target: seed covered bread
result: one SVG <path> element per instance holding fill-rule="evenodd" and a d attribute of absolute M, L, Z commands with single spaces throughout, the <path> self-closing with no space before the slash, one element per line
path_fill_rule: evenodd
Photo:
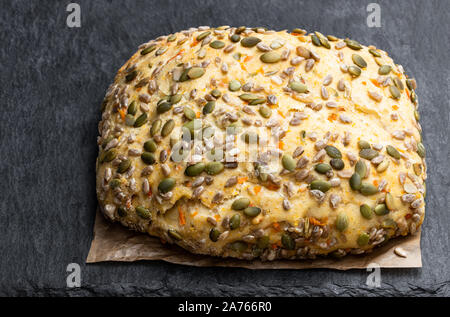
<path fill-rule="evenodd" d="M 416 233 L 423 222 L 426 170 L 417 106 L 416 83 L 382 50 L 347 39 L 343 40 L 316 32 L 310 34 L 300 29 L 276 32 L 261 28 L 199 27 L 158 38 L 143 45 L 119 71 L 102 104 L 102 119 L 99 125 L 97 172 L 97 192 L 100 208 L 106 217 L 127 227 L 159 237 L 165 242 L 174 243 L 194 253 L 246 259 L 260 258 L 264 260 L 313 258 L 329 254 L 339 256 L 364 253 L 394 237 Z"/>

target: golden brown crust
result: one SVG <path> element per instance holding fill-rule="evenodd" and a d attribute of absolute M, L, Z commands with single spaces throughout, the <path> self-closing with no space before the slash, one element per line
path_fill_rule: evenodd
<path fill-rule="evenodd" d="M 99 128 L 99 157 L 97 161 L 97 193 L 101 209 L 107 217 L 130 228 L 157 236 L 197 253 L 248 259 L 307 258 L 329 254 L 365 253 L 395 236 L 415 233 L 423 222 L 426 169 L 418 119 L 415 81 L 408 78 L 384 51 L 349 40 L 327 38 L 318 32 L 308 35 L 301 30 L 292 33 L 240 28 L 193 29 L 162 37 L 143 45 L 119 71 L 104 100 Z M 186 139 L 182 140 L 182 131 L 195 131 L 195 137 Z M 183 144 L 185 148 L 181 161 L 177 151 Z M 252 145 L 252 134 L 259 143 Z M 213 155 L 221 159 L 213 163 Z"/>

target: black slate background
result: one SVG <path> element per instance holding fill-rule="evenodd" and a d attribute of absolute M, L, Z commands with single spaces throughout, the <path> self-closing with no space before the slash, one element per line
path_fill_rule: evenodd
<path fill-rule="evenodd" d="M 450 0 L 377 1 L 381 7 L 382 28 L 368 28 L 366 22 L 368 1 L 223 0 L 219 1 L 184 0 L 172 1 L 75 1 L 81 5 L 82 28 L 67 28 L 66 23 L 68 1 L 0 1 L 0 141 L 0 295 L 233 295 L 237 296 L 250 295 L 450 295 L 449 248 L 449 149 L 450 45 L 448 40 L 450 13 Z M 382 286 L 373 290 L 366 286 L 367 272 L 363 270 L 341 272 L 329 270 L 274 270 L 254 271 L 243 269 L 205 268 L 188 267 L 161 262 L 105 263 L 88 265 L 84 264 L 90 245 L 96 207 L 95 184 L 95 170 L 97 123 L 100 117 L 99 107 L 105 92 L 115 73 L 141 43 L 158 36 L 199 25 L 265 26 L 275 29 L 289 29 L 299 27 L 341 37 L 349 36 L 366 44 L 373 44 L 389 52 L 419 83 L 418 93 L 429 169 L 427 211 L 422 238 L 423 269 L 381 269 Z M 81 265 L 82 288 L 70 289 L 66 287 L 66 267 L 71 261 Z"/>

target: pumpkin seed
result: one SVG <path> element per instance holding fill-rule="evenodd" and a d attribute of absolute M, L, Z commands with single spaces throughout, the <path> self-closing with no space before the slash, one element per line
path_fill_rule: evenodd
<path fill-rule="evenodd" d="M 156 161 L 156 159 L 153 153 L 149 152 L 144 152 L 141 154 L 141 158 L 143 162 L 149 165 L 151 165 L 155 163 Z"/>
<path fill-rule="evenodd" d="M 358 66 L 361 68 L 366 68 L 367 66 L 367 64 L 363 57 L 357 54 L 353 54 L 352 57 L 353 62 Z"/>
<path fill-rule="evenodd" d="M 249 102 L 249 105 L 256 105 L 261 104 L 266 102 L 266 99 L 264 98 L 257 98 L 259 99 L 255 99 Z"/>
<path fill-rule="evenodd" d="M 298 81 L 293 81 L 289 84 L 289 88 L 290 88 L 298 93 L 304 93 L 308 92 L 308 89 L 306 85 Z"/>
<path fill-rule="evenodd" d="M 236 61 L 240 61 L 240 60 L 242 56 L 242 54 L 238 52 L 236 54 L 235 52 L 232 56 Z"/>
<path fill-rule="evenodd" d="M 311 34 L 311 38 L 312 42 L 315 46 L 321 46 L 321 44 L 320 40 L 318 36 L 314 34 Z"/>
<path fill-rule="evenodd" d="M 361 157 L 368 160 L 372 160 L 374 158 L 379 155 L 378 151 L 368 148 L 370 149 L 364 149 L 360 150 L 359 155 Z"/>
<path fill-rule="evenodd" d="M 211 241 L 216 242 L 217 242 L 219 237 L 221 233 L 218 229 L 214 228 L 213 227 L 210 231 L 209 236 Z"/>
<path fill-rule="evenodd" d="M 129 106 L 127 110 L 127 113 L 133 116 L 136 114 L 137 110 L 137 108 L 136 101 L 133 100 Z"/>
<path fill-rule="evenodd" d="M 159 183 L 158 188 L 159 192 L 163 193 L 164 194 L 170 191 L 174 188 L 176 182 L 174 178 L 173 178 L 167 177 L 169 178 L 165 178 Z"/>
<path fill-rule="evenodd" d="M 137 75 L 137 71 L 135 70 L 125 76 L 125 78 L 126 82 L 130 82 L 135 79 Z"/>
<path fill-rule="evenodd" d="M 367 219 L 371 219 L 373 217 L 373 213 L 372 209 L 369 205 L 365 204 L 364 204 L 360 206 L 360 212 L 363 217 Z"/>
<path fill-rule="evenodd" d="M 369 49 L 369 53 L 370 53 L 375 57 L 381 57 L 381 54 L 377 51 L 374 49 Z"/>
<path fill-rule="evenodd" d="M 389 218 L 386 219 L 385 218 L 381 224 L 382 228 L 387 229 L 395 229 L 397 228 L 397 224 L 393 219 Z"/>
<path fill-rule="evenodd" d="M 416 110 L 414 110 L 414 116 L 417 122 L 418 121 L 420 120 L 420 115 L 418 111 Z"/>
<path fill-rule="evenodd" d="M 368 244 L 370 236 L 366 233 L 361 233 L 358 238 L 357 241 L 358 245 L 361 246 L 366 246 Z"/>
<path fill-rule="evenodd" d="M 159 56 L 163 54 L 167 51 L 168 47 L 161 47 L 155 52 L 155 56 Z"/>
<path fill-rule="evenodd" d="M 410 99 L 415 105 L 417 102 L 417 96 L 415 92 L 416 91 L 411 91 Z"/>
<path fill-rule="evenodd" d="M 205 168 L 206 173 L 209 175 L 216 175 L 223 171 L 224 167 L 223 163 L 219 162 L 208 162 Z"/>
<path fill-rule="evenodd" d="M 134 126 L 135 121 L 134 117 L 130 114 L 127 114 L 125 117 L 125 122 L 127 126 Z"/>
<path fill-rule="evenodd" d="M 234 251 L 241 253 L 245 251 L 248 247 L 247 243 L 246 243 L 243 241 L 236 241 L 230 244 L 230 248 Z"/>
<path fill-rule="evenodd" d="M 152 44 L 150 45 L 141 51 L 141 55 L 145 55 L 155 50 L 157 46 L 155 45 L 157 44 Z"/>
<path fill-rule="evenodd" d="M 244 142 L 248 144 L 251 143 L 253 144 L 258 143 L 259 139 L 259 135 L 252 131 L 249 131 L 242 134 L 242 139 L 243 137 Z"/>
<path fill-rule="evenodd" d="M 217 98 L 221 97 L 222 94 L 220 90 L 218 89 L 213 89 L 210 93 L 214 98 Z"/>
<path fill-rule="evenodd" d="M 261 237 L 260 237 L 257 242 L 257 247 L 261 249 L 264 249 L 268 247 L 269 245 L 270 240 L 269 236 L 265 235 Z"/>
<path fill-rule="evenodd" d="M 172 103 L 168 102 L 163 102 L 159 104 L 156 109 L 158 114 L 161 114 L 166 112 L 172 109 Z"/>
<path fill-rule="evenodd" d="M 119 173 L 123 173 L 127 171 L 128 171 L 131 166 L 131 160 L 127 159 L 123 161 L 119 164 L 117 171 Z"/>
<path fill-rule="evenodd" d="M 240 43 L 244 47 L 252 47 L 258 44 L 258 43 L 262 40 L 256 37 L 245 37 L 247 38 L 243 38 Z"/>
<path fill-rule="evenodd" d="M 404 89 L 404 86 L 401 80 L 402 79 L 400 79 L 397 77 L 393 77 L 393 81 L 395 86 L 401 91 L 405 90 Z"/>
<path fill-rule="evenodd" d="M 150 152 L 155 152 L 157 148 L 157 147 L 156 143 L 152 140 L 151 140 L 144 142 L 144 147 L 145 151 Z"/>
<path fill-rule="evenodd" d="M 196 37 L 197 42 L 198 41 L 202 41 L 205 38 L 211 34 L 211 31 L 206 31 L 204 32 L 203 32 Z"/>
<path fill-rule="evenodd" d="M 216 40 L 214 41 L 209 44 L 210 46 L 211 47 L 215 49 L 220 49 L 224 47 L 225 45 L 226 44 L 222 41 Z"/>
<path fill-rule="evenodd" d="M 328 181 L 322 180 L 315 180 L 311 182 L 310 187 L 311 190 L 319 190 L 323 192 L 324 193 L 328 191 L 331 187 L 331 185 Z"/>
<path fill-rule="evenodd" d="M 364 161 L 360 160 L 356 163 L 355 168 L 355 172 L 362 178 L 364 178 L 367 172 L 367 167 Z"/>
<path fill-rule="evenodd" d="M 138 216 L 145 219 L 151 219 L 151 215 L 150 211 L 146 208 L 142 206 L 139 206 L 135 208 L 135 210 Z"/>
<path fill-rule="evenodd" d="M 340 39 L 332 35 L 328 35 L 326 36 L 328 40 L 334 42 L 339 40 Z"/>
<path fill-rule="evenodd" d="M 331 170 L 331 166 L 328 164 L 324 163 L 320 163 L 316 165 L 315 166 L 316 173 L 317 172 L 321 174 L 325 174 L 329 171 Z"/>
<path fill-rule="evenodd" d="M 331 48 L 331 46 L 328 41 L 328 39 L 324 36 L 320 34 L 317 31 L 316 33 L 318 34 L 316 34 L 319 39 L 321 45 L 326 48 L 329 49 Z"/>
<path fill-rule="evenodd" d="M 272 111 L 269 107 L 264 105 L 259 108 L 259 113 L 260 113 L 262 117 L 267 118 L 271 117 Z"/>
<path fill-rule="evenodd" d="M 380 57 L 374 57 L 375 61 L 379 67 L 380 66 L 385 65 L 385 61 Z"/>
<path fill-rule="evenodd" d="M 381 173 L 385 171 L 389 166 L 390 162 L 389 160 L 383 160 L 383 162 L 382 162 L 378 165 L 376 169 L 378 173 Z"/>
<path fill-rule="evenodd" d="M 201 67 L 193 67 L 187 72 L 187 76 L 191 79 L 196 79 L 204 75 L 205 71 L 205 69 Z"/>
<path fill-rule="evenodd" d="M 331 159 L 330 161 L 330 165 L 331 165 L 333 169 L 338 170 L 342 170 L 345 166 L 345 164 L 343 160 L 341 159 L 335 158 L 337 159 Z"/>
<path fill-rule="evenodd" d="M 359 149 L 370 149 L 371 147 L 369 142 L 364 140 L 360 140 L 359 142 L 358 140 L 358 145 Z"/>
<path fill-rule="evenodd" d="M 176 94 L 171 96 L 169 101 L 171 102 L 169 103 L 176 104 L 181 101 L 182 95 L 183 94 Z"/>
<path fill-rule="evenodd" d="M 184 135 L 186 129 L 188 131 L 192 139 L 193 137 L 195 132 L 195 128 L 196 129 L 200 128 L 196 126 L 196 122 L 199 120 L 195 119 L 193 120 L 192 120 L 183 124 L 182 129 L 183 129 L 183 133 Z M 201 126 L 201 123 L 200 124 Z"/>
<path fill-rule="evenodd" d="M 385 204 L 383 203 L 384 204 L 379 204 L 375 206 L 374 211 L 375 214 L 379 216 L 385 215 L 389 213 L 389 210 L 387 209 Z"/>
<path fill-rule="evenodd" d="M 329 145 L 328 144 L 325 148 L 326 153 L 332 158 L 340 159 L 342 158 L 342 154 L 341 154 L 340 150 L 333 146 Z"/>
<path fill-rule="evenodd" d="M 417 154 L 422 158 L 424 158 L 426 155 L 426 151 L 424 146 L 423 143 L 418 143 L 417 146 Z"/>
<path fill-rule="evenodd" d="M 109 184 L 110 188 L 113 189 L 114 189 L 120 186 L 121 182 L 120 179 L 114 178 L 116 179 L 112 179 Z"/>
<path fill-rule="evenodd" d="M 168 231 L 168 235 L 172 238 L 176 240 L 182 240 L 182 236 L 177 231 L 173 229 L 169 229 Z"/>
<path fill-rule="evenodd" d="M 215 101 L 210 101 L 203 107 L 202 111 L 203 115 L 205 115 L 209 114 L 214 111 L 215 105 Z"/>
<path fill-rule="evenodd" d="M 359 190 L 361 187 L 361 177 L 358 173 L 354 173 L 351 177 L 349 181 L 350 185 L 350 187 L 354 190 Z"/>
<path fill-rule="evenodd" d="M 395 200 L 392 194 L 388 192 L 385 197 L 385 204 L 388 209 L 389 210 L 391 211 L 396 210 L 396 205 Z"/>
<path fill-rule="evenodd" d="M 151 136 L 154 136 L 158 134 L 160 130 L 162 123 L 163 122 L 159 119 L 155 121 L 152 124 L 150 131 Z"/>
<path fill-rule="evenodd" d="M 260 56 L 260 60 L 265 63 L 275 63 L 281 60 L 281 54 L 275 51 L 270 51 L 265 53 Z"/>
<path fill-rule="evenodd" d="M 144 113 L 140 115 L 136 120 L 134 124 L 134 126 L 135 128 L 140 127 L 146 123 L 147 119 L 147 115 L 148 114 Z"/>
<path fill-rule="evenodd" d="M 230 230 L 232 230 L 236 229 L 240 227 L 240 216 L 239 214 L 235 214 L 230 218 L 229 223 Z"/>
<path fill-rule="evenodd" d="M 119 206 L 118 209 L 118 214 L 120 217 L 124 217 L 127 216 L 127 212 L 125 208 L 121 206 Z"/>
<path fill-rule="evenodd" d="M 116 158 L 117 154 L 117 150 L 114 148 L 112 148 L 105 152 L 103 152 L 104 154 L 101 160 L 99 161 L 104 162 L 110 162 L 114 159 Z"/>
<path fill-rule="evenodd" d="M 249 206 L 250 202 L 250 201 L 248 198 L 244 197 L 236 199 L 232 204 L 231 207 L 234 210 L 241 210 L 245 209 Z"/>
<path fill-rule="evenodd" d="M 191 67 L 184 69 L 180 76 L 179 80 L 177 81 L 181 82 L 184 82 L 188 80 L 189 80 L 188 73 L 191 68 Z"/>
<path fill-rule="evenodd" d="M 196 118 L 196 114 L 195 111 L 190 108 L 185 106 L 183 110 L 183 112 L 185 116 L 188 120 L 194 120 Z"/>
<path fill-rule="evenodd" d="M 359 67 L 351 65 L 351 66 L 348 67 L 348 72 L 353 76 L 351 77 L 355 77 L 355 78 L 360 76 L 361 74 L 361 69 Z"/>
<path fill-rule="evenodd" d="M 365 195 L 363 196 L 368 196 L 373 195 L 377 193 L 378 193 L 378 191 L 377 187 L 372 184 L 366 182 L 362 182 L 360 189 L 361 194 Z"/>
<path fill-rule="evenodd" d="M 248 217 L 254 217 L 258 216 L 261 212 L 261 209 L 257 207 L 253 206 L 252 206 L 244 209 L 243 213 Z"/>
<path fill-rule="evenodd" d="M 194 177 L 200 175 L 204 170 L 206 166 L 206 164 L 202 162 L 201 162 L 188 166 L 185 170 L 185 175 L 192 177 Z"/>
<path fill-rule="evenodd" d="M 281 241 L 284 248 L 289 250 L 293 250 L 295 247 L 295 242 L 293 238 L 288 234 L 287 233 L 283 233 L 281 237 Z"/>
<path fill-rule="evenodd" d="M 401 97 L 401 93 L 399 89 L 394 85 L 391 85 L 389 88 L 389 90 L 391 94 L 391 96 L 395 99 L 399 99 Z"/>
<path fill-rule="evenodd" d="M 406 79 L 406 84 L 408 88 L 410 91 L 415 90 L 417 85 L 415 79 L 411 79 L 413 78 L 409 79 Z"/>
<path fill-rule="evenodd" d="M 113 139 L 114 139 L 114 136 L 113 135 L 109 135 L 102 143 L 102 148 L 104 149 L 109 142 Z"/>
<path fill-rule="evenodd" d="M 282 165 L 286 170 L 291 171 L 291 172 L 295 170 L 296 164 L 295 160 L 293 159 L 291 155 L 287 154 L 284 154 L 282 157 Z"/>
<path fill-rule="evenodd" d="M 176 36 L 177 35 L 173 34 L 171 35 L 167 38 L 167 42 L 172 42 L 176 40 Z"/>
<path fill-rule="evenodd" d="M 261 98 L 263 98 L 259 96 L 254 94 L 249 93 L 246 93 L 239 95 L 239 98 L 244 101 L 251 102 L 252 100 L 256 100 Z"/>
<path fill-rule="evenodd" d="M 339 213 L 336 219 L 335 225 L 337 230 L 341 232 L 342 232 L 346 229 L 347 229 L 349 223 L 347 215 L 343 213 Z"/>
<path fill-rule="evenodd" d="M 167 121 L 162 128 L 161 132 L 161 136 L 164 137 L 168 136 L 173 130 L 175 126 L 175 121 L 172 119 L 171 119 Z"/>
<path fill-rule="evenodd" d="M 240 90 L 241 86 L 241 83 L 239 81 L 232 79 L 229 83 L 229 87 L 228 85 L 229 90 L 235 92 L 233 91 L 237 91 Z"/>
<path fill-rule="evenodd" d="M 233 34 L 230 38 L 231 41 L 236 43 L 237 42 L 241 41 L 240 40 L 240 36 L 237 34 Z"/>
<path fill-rule="evenodd" d="M 378 71 L 379 76 L 380 75 L 386 75 L 390 73 L 392 69 L 390 65 L 381 65 Z"/>
<path fill-rule="evenodd" d="M 354 50 L 358 50 L 362 49 L 362 45 L 358 42 L 354 40 L 348 39 L 348 38 L 343 41 L 347 44 L 347 46 L 350 48 Z"/>
<path fill-rule="evenodd" d="M 386 151 L 390 156 L 395 158 L 396 159 L 400 159 L 401 157 L 401 156 L 398 150 L 393 147 L 394 146 L 388 145 L 386 147 Z"/>

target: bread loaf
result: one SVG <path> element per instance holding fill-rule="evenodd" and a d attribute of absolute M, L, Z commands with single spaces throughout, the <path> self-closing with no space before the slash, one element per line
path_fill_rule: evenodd
<path fill-rule="evenodd" d="M 351 39 L 343 40 L 316 32 L 309 34 L 300 29 L 276 32 L 260 28 L 200 27 L 158 38 L 143 45 L 118 72 L 104 99 L 98 139 L 99 151 L 97 162 L 97 192 L 100 208 L 106 217 L 123 225 L 176 244 L 194 253 L 245 259 L 305 259 L 330 254 L 339 256 L 364 253 L 394 237 L 416 233 L 423 221 L 426 171 L 424 147 L 421 140 L 415 80 L 407 77 L 401 65 L 396 65 L 387 53 L 373 46 L 365 46 Z"/>

